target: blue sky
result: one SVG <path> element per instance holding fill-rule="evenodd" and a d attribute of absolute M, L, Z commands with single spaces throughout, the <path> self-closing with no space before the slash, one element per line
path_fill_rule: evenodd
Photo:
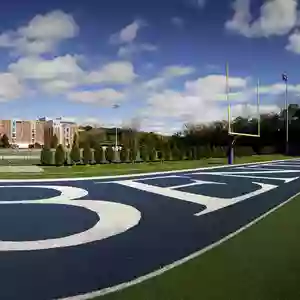
<path fill-rule="evenodd" d="M 39 116 L 64 117 L 82 123 L 94 123 L 111 126 L 134 123 L 144 129 L 168 133 L 178 130 L 186 122 L 208 122 L 226 118 L 225 63 L 230 63 L 230 97 L 234 116 L 255 114 L 255 83 L 260 78 L 262 99 L 261 112 L 276 112 L 281 108 L 283 101 L 284 85 L 280 78 L 283 71 L 289 74 L 289 96 L 292 102 L 298 102 L 300 87 L 298 76 L 298 65 L 300 56 L 300 41 L 298 4 L 296 0 L 205 0 L 123 1 L 119 0 L 55 1 L 12 1 L 1 5 L 0 18 L 0 118 L 13 118 L 34 119 Z M 121 104 L 118 109 L 111 108 L 116 103 Z"/>

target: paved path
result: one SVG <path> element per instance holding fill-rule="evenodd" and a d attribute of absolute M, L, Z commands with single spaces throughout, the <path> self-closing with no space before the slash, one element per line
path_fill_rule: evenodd
<path fill-rule="evenodd" d="M 295 160 L 240 166 L 224 167 L 194 171 L 99 180 L 31 182 L 24 183 L 0 182 L 0 280 L 1 284 L 0 299 L 11 300 L 21 299 L 36 300 L 63 299 L 73 296 L 102 290 L 146 275 L 209 246 L 239 229 L 291 197 L 300 192 L 300 160 Z M 86 299 L 80 296 L 71 299 Z"/>

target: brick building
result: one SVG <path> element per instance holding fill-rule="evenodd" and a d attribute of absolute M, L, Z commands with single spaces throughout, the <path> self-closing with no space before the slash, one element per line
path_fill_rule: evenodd
<path fill-rule="evenodd" d="M 49 120 L 45 118 L 43 118 L 36 120 L 32 121 L 24 120 L 0 120 L 0 136 L 6 134 L 9 140 L 10 144 L 16 145 L 20 148 L 29 148 L 29 146 L 37 143 L 41 145 L 45 145 L 45 143 L 51 143 L 52 137 L 55 133 L 57 135 L 59 143 L 67 147 L 73 143 L 73 137 L 75 132 L 77 132 L 77 125 L 72 122 L 63 121 L 62 119 Z"/>
<path fill-rule="evenodd" d="M 45 118 L 43 118 L 39 120 L 44 120 L 45 123 L 44 140 L 49 146 L 50 144 L 53 136 L 56 135 L 58 139 L 58 143 L 63 145 L 67 148 L 71 148 L 73 143 L 73 138 L 75 133 L 78 133 L 78 127 L 76 123 L 62 120 L 62 118 L 58 118 L 53 120 L 48 120 Z"/>

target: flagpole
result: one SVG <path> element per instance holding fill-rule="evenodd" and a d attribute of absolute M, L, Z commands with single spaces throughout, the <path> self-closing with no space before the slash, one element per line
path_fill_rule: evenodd
<path fill-rule="evenodd" d="M 285 72 L 282 76 L 284 82 L 285 80 L 285 101 L 286 119 L 286 138 L 286 144 L 285 148 L 286 154 L 287 156 L 289 152 L 289 119 L 288 102 L 288 77 L 286 73 Z"/>
<path fill-rule="evenodd" d="M 288 84 L 286 80 L 286 87 L 285 98 L 286 114 L 286 155 L 290 154 L 289 153 L 289 118 L 288 101 Z"/>

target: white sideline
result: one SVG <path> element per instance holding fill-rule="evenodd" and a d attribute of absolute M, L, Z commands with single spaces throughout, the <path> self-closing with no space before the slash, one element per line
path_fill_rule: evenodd
<path fill-rule="evenodd" d="M 79 295 L 65 298 L 54 299 L 56 300 L 86 300 L 91 299 L 98 296 L 103 296 L 110 293 L 120 291 L 131 286 L 138 284 L 142 282 L 160 275 L 164 273 L 193 259 L 218 246 L 239 234 L 253 225 L 254 225 L 269 215 L 290 202 L 300 194 L 300 192 L 273 208 L 267 212 L 236 231 L 232 233 L 218 241 L 184 258 L 174 262 L 160 269 L 143 276 L 131 281 L 117 285 L 113 287 L 105 288 L 101 290 Z"/>
<path fill-rule="evenodd" d="M 97 180 L 107 179 L 122 178 L 129 178 L 150 175 L 171 174 L 178 173 L 194 171 L 206 170 L 219 168 L 232 166 L 233 167 L 245 166 L 255 164 L 263 164 L 273 162 L 277 162 L 297 160 L 297 158 L 290 158 L 292 159 L 273 160 L 269 161 L 255 162 L 239 164 L 229 165 L 221 165 L 209 167 L 205 167 L 192 169 L 186 169 L 167 171 L 142 173 L 130 174 L 119 175 L 101 176 L 84 177 L 58 178 L 52 179 L 54 178 L 32 179 L 0 179 L 0 183 L 6 183 L 17 182 L 21 183 L 26 182 L 51 182 L 70 181 L 74 181 Z"/>

